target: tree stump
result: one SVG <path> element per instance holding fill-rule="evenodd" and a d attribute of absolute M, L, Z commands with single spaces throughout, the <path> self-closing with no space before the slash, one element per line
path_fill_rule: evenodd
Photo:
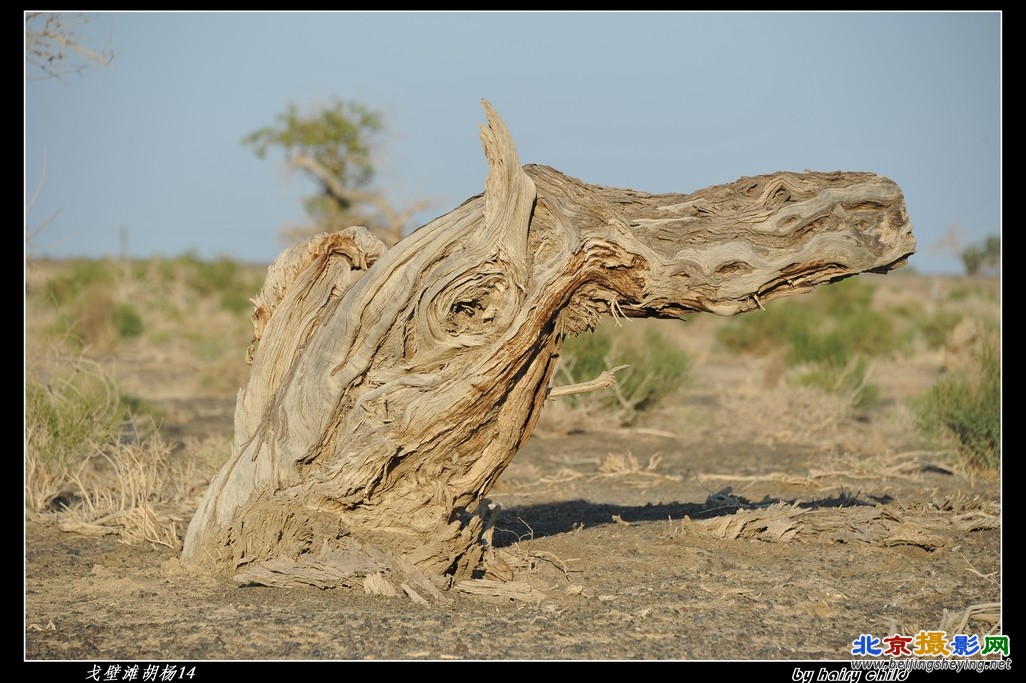
<path fill-rule="evenodd" d="M 238 580 L 273 585 L 362 586 L 376 592 L 438 595 L 479 570 L 486 547 L 480 507 L 490 488 L 531 434 L 547 396 L 558 353 L 566 337 L 591 330 L 601 316 L 676 318 L 700 310 L 727 316 L 760 308 L 766 302 L 863 272 L 884 272 L 905 264 L 916 247 L 900 189 L 892 180 L 869 173 L 778 173 L 746 178 L 689 194 L 653 194 L 586 184 L 546 166 L 520 164 L 511 135 L 487 101 L 481 135 L 489 169 L 484 192 L 414 232 L 390 249 L 360 226 L 316 237 L 288 249 L 273 263 L 255 304 L 251 378 L 236 402 L 234 453 L 207 490 L 185 538 L 182 562 L 236 573 Z"/>

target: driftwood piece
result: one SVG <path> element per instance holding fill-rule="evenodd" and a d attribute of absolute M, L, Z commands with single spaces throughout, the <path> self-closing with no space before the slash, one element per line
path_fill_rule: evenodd
<path fill-rule="evenodd" d="M 778 502 L 771 505 L 746 506 L 731 515 L 690 523 L 707 530 L 716 537 L 729 540 L 743 539 L 785 543 L 792 542 L 867 544 L 882 546 L 917 546 L 931 551 L 945 546 L 944 540 L 933 531 L 940 529 L 947 530 L 955 526 L 951 519 L 903 518 L 882 506 L 824 507 L 803 506 L 799 503 Z"/>
<path fill-rule="evenodd" d="M 901 192 L 893 181 L 870 173 L 773 173 L 684 194 L 656 195 L 589 185 L 546 166 L 521 166 L 512 138 L 488 102 L 481 136 L 490 169 L 483 193 L 419 229 L 389 250 L 362 227 L 320 236 L 289 249 L 272 266 L 256 304 L 252 375 L 237 399 L 234 452 L 203 498 L 185 539 L 182 561 L 255 576 L 266 562 L 278 583 L 324 584 L 330 574 L 320 565 L 311 577 L 302 577 L 308 558 L 346 556 L 343 585 L 354 581 L 351 548 L 371 548 L 411 564 L 443 589 L 472 577 L 482 560 L 484 523 L 476 513 L 487 492 L 531 433 L 540 414 L 564 338 L 591 330 L 600 316 L 675 317 L 702 310 L 728 316 L 758 308 L 765 302 L 865 271 L 883 272 L 904 264 L 916 248 Z M 380 570 L 381 562 L 368 562 L 367 576 Z M 296 582 L 283 581 L 282 572 L 294 572 Z"/>

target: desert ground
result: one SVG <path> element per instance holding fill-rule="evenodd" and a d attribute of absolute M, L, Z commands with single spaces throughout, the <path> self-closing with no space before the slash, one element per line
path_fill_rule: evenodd
<path fill-rule="evenodd" d="M 24 659 L 33 661 L 384 660 L 850 660 L 858 637 L 942 631 L 948 634 L 1002 634 L 1001 472 L 968 468 L 952 449 L 924 443 L 909 414 L 907 402 L 962 366 L 967 346 L 955 332 L 935 348 L 915 343 L 904 353 L 872 359 L 868 376 L 880 394 L 870 407 L 855 408 L 849 395 L 794 383 L 779 354 L 740 354 L 719 344 L 716 332 L 731 320 L 702 315 L 683 321 L 629 321 L 637 330 L 653 327 L 693 360 L 687 380 L 657 404 L 624 421 L 552 400 L 534 433 L 489 494 L 497 516 L 493 544 L 516 590 L 476 593 L 453 589 L 431 603 L 350 589 L 269 588 L 196 573 L 178 562 L 181 539 L 209 479 L 230 451 L 236 391 L 246 380 L 247 313 L 225 320 L 196 297 L 172 312 L 155 308 L 144 313 L 146 333 L 121 341 L 97 337 L 80 351 L 153 415 L 157 434 L 170 457 L 193 458 L 176 495 L 153 501 L 152 519 L 165 533 L 130 535 L 127 522 L 89 515 L 90 496 L 70 489 L 24 513 Z M 1000 321 L 1000 281 L 894 273 L 872 278 L 875 307 L 951 305 L 973 318 Z M 33 304 L 35 293 L 60 272 L 58 264 L 39 264 L 27 270 L 26 365 L 53 351 L 43 340 L 54 322 L 54 311 Z M 145 287 L 151 275 L 123 286 Z"/>

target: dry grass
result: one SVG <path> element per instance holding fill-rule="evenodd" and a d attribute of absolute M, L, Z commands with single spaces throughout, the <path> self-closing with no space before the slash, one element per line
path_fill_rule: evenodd
<path fill-rule="evenodd" d="M 235 393 L 245 367 L 241 357 L 250 331 L 248 312 L 229 310 L 209 292 L 196 292 L 187 276 L 190 269 L 206 272 L 212 268 L 183 259 L 172 262 L 100 262 L 40 263 L 26 270 L 26 359 L 23 505 L 29 515 L 58 515 L 61 529 L 89 535 L 115 535 L 127 544 L 152 543 L 177 548 L 182 524 L 192 512 L 203 489 L 230 450 L 222 441 L 178 444 L 177 451 L 159 435 L 159 427 L 152 419 L 131 414 L 142 402 L 127 398 L 116 370 L 152 365 L 175 378 L 203 373 L 198 382 Z M 177 372 L 171 358 L 192 355 L 187 371 Z M 131 301 L 142 317 L 130 319 L 117 317 Z M 153 391 L 152 375 L 134 390 Z M 121 363 L 114 365 L 105 353 L 116 350 Z"/>
<path fill-rule="evenodd" d="M 174 548 L 179 547 L 178 530 L 189 510 L 180 510 L 199 479 L 202 462 L 186 453 L 175 455 L 150 418 L 131 417 L 112 376 L 97 362 L 78 355 L 68 356 L 52 351 L 27 356 L 23 501 L 28 514 L 57 514 L 61 529 L 87 535 L 118 535 L 126 544 L 153 543 Z"/>
<path fill-rule="evenodd" d="M 106 443 L 117 439 L 123 417 L 123 407 L 114 380 L 98 363 L 80 356 L 65 356 L 55 352 L 34 354 L 26 359 L 24 469 L 24 492 L 26 508 L 31 511 L 43 511 L 65 493 L 86 465 L 90 456 Z"/>
<path fill-rule="evenodd" d="M 484 574 L 482 578 L 468 580 L 456 585 L 456 589 L 466 593 L 508 601 L 541 603 L 546 592 L 570 585 L 572 570 L 569 565 L 575 558 L 565 561 L 553 553 L 531 548 L 535 533 L 528 523 L 518 516 L 516 520 L 528 530 L 522 534 L 515 534 L 517 538 L 509 547 L 497 548 L 493 546 L 492 539 L 501 509 L 498 504 L 490 504 L 485 515 L 485 530 L 483 537 L 487 546 L 483 560 Z M 505 529 L 498 530 L 515 533 Z"/>
<path fill-rule="evenodd" d="M 864 435 L 860 433 L 849 434 L 846 428 L 852 417 L 852 405 L 849 397 L 817 388 L 785 384 L 768 391 L 754 377 L 750 383 L 721 392 L 717 398 L 722 410 L 717 413 L 713 432 L 736 441 L 745 440 L 772 446 L 778 443 L 810 443 L 822 447 L 830 445 L 845 445 L 862 442 Z"/>
<path fill-rule="evenodd" d="M 625 477 L 629 476 L 642 477 L 651 477 L 675 481 L 683 479 L 678 475 L 672 475 L 655 472 L 662 459 L 661 455 L 657 453 L 653 454 L 644 468 L 641 467 L 637 459 L 630 450 L 620 453 L 610 452 L 601 462 L 598 468 L 599 474 L 592 476 L 590 480 L 607 477 Z"/>
<path fill-rule="evenodd" d="M 122 542 L 129 544 L 153 543 L 173 548 L 179 548 L 178 529 L 186 518 L 187 510 L 175 511 L 186 503 L 199 476 L 195 460 L 185 455 L 175 455 L 167 444 L 156 433 L 143 442 L 113 444 L 94 457 L 89 464 L 72 478 L 81 498 L 79 504 L 66 509 L 61 515 L 60 526 L 62 530 L 90 535 L 117 534 Z"/>

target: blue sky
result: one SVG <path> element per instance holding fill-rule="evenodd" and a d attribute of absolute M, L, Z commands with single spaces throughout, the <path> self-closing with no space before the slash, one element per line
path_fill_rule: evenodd
<path fill-rule="evenodd" d="M 101 13 L 80 32 L 90 46 L 115 51 L 114 63 L 55 81 L 26 66 L 24 150 L 27 229 L 46 224 L 26 248 L 30 257 L 117 256 L 122 230 L 130 257 L 194 254 L 268 264 L 285 247 L 280 230 L 305 221 L 301 200 L 315 188 L 304 176 L 287 173 L 280 155 L 261 160 L 240 143 L 245 134 L 272 123 L 290 102 L 311 109 L 339 97 L 382 112 L 386 129 L 377 152 L 377 186 L 396 204 L 428 197 L 434 204 L 415 218 L 415 228 L 483 190 L 486 168 L 478 136 L 482 97 L 491 101 L 513 134 L 524 163 L 544 163 L 587 182 L 652 192 L 690 192 L 745 176 L 782 170 L 869 171 L 888 176 L 901 185 L 920 248 L 910 263 L 922 273 L 961 273 L 963 269 L 948 235 L 965 247 L 1001 230 L 1001 18 L 1000 13 L 195 13 Z"/>

